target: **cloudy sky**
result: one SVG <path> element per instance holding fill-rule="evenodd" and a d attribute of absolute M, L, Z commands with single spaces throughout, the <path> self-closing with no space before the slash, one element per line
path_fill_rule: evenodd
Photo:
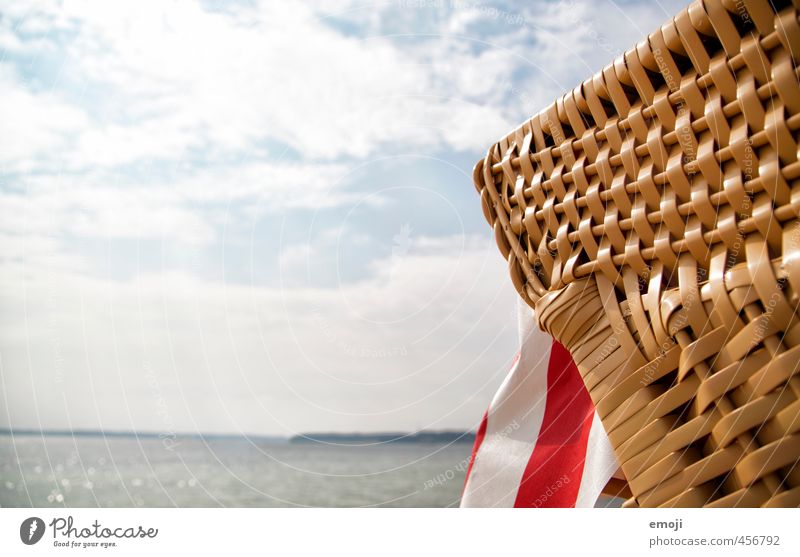
<path fill-rule="evenodd" d="M 136 2 L 123 9 L 115 2 L 0 1 L 0 427 L 282 434 L 308 431 L 403 430 L 475 427 L 516 350 L 515 297 L 471 183 L 471 167 L 493 141 L 612 59 L 681 8 L 684 1 L 541 1 L 499 3 L 464 0 L 403 0 L 388 2 Z"/>

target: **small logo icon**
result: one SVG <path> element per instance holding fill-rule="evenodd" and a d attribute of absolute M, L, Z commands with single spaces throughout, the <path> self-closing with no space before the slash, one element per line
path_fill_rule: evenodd
<path fill-rule="evenodd" d="M 20 527 L 20 537 L 23 543 L 27 545 L 31 545 L 35 544 L 43 537 L 45 529 L 45 523 L 41 518 L 35 517 L 30 517 L 23 521 Z"/>

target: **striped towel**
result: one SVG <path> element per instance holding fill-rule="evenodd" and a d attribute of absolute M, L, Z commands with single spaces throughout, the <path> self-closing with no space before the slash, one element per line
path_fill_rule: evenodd
<path fill-rule="evenodd" d="M 608 439 L 576 367 L 568 351 L 551 337 L 538 329 L 532 310 L 520 300 L 519 315 L 520 349 L 509 373 L 493 400 L 480 425 L 468 469 L 461 507 L 592 507 L 618 466 Z"/>

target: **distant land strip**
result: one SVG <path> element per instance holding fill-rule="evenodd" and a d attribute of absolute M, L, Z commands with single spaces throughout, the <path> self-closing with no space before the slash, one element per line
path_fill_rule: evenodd
<path fill-rule="evenodd" d="M 449 431 L 422 431 L 413 433 L 393 432 L 385 433 L 381 432 L 375 433 L 309 433 L 293 436 L 288 440 L 292 443 L 324 443 L 331 444 L 354 443 L 462 443 L 474 443 L 476 433 L 468 431 Z"/>

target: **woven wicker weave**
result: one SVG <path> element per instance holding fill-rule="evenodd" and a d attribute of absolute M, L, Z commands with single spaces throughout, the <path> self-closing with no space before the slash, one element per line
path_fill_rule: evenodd
<path fill-rule="evenodd" d="M 599 413 L 633 493 L 628 506 L 800 506 L 800 328 L 800 163 L 798 157 L 800 90 L 795 62 L 800 54 L 799 3 L 707 0 L 695 2 L 634 48 L 498 142 L 476 166 L 473 179 L 518 293 L 536 310 L 540 326 L 570 350 Z"/>

